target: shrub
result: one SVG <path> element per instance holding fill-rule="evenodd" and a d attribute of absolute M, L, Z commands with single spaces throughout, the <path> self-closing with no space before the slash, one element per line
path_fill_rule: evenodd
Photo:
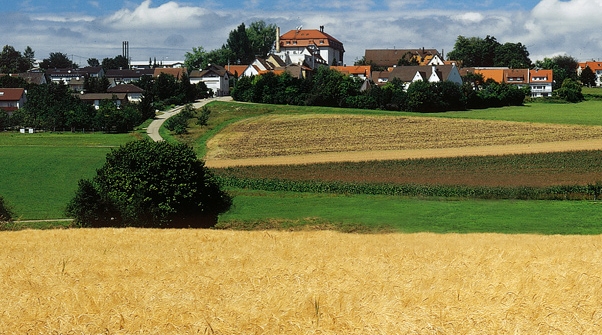
<path fill-rule="evenodd" d="M 0 196 L 0 222 L 8 222 L 12 221 L 14 213 L 2 196 Z"/>
<path fill-rule="evenodd" d="M 211 111 L 207 106 L 203 106 L 201 109 L 201 113 L 199 117 L 198 116 L 197 124 L 202 126 L 206 126 L 208 122 L 209 117 L 211 113 Z"/>
<path fill-rule="evenodd" d="M 187 104 L 182 110 L 181 112 L 173 116 L 166 120 L 165 125 L 166 128 L 178 135 L 186 133 L 188 125 L 188 120 L 193 116 L 194 110 L 193 106 L 191 104 Z"/>
<path fill-rule="evenodd" d="M 230 208 L 232 201 L 229 195 L 220 189 L 212 174 L 205 167 L 203 162 L 198 160 L 192 148 L 184 144 L 174 144 L 166 142 L 153 142 L 147 140 L 130 142 L 110 152 L 103 167 L 97 170 L 97 174 L 92 181 L 81 180 L 75 196 L 67 206 L 67 214 L 75 219 L 76 223 L 85 226 L 100 227 L 104 226 L 121 227 L 129 226 L 142 227 L 192 227 L 197 228 L 214 226 L 217 222 L 217 216 Z"/>

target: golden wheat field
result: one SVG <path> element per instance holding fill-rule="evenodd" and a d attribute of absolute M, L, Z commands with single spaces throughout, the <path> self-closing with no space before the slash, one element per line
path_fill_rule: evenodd
<path fill-rule="evenodd" d="M 0 232 L 0 251 L 0 334 L 595 334 L 602 328 L 602 236 L 556 236 L 473 234 L 466 235 L 404 234 L 361 235 L 324 231 L 259 231 L 245 232 L 209 230 L 81 229 L 67 230 Z"/>
<path fill-rule="evenodd" d="M 516 122 L 457 119 L 426 117 L 375 116 L 359 115 L 311 114 L 309 115 L 275 115 L 263 116 L 242 121 L 228 126 L 208 142 L 207 160 L 228 159 L 314 154 L 334 152 L 368 152 L 393 150 L 440 149 L 509 145 L 526 145 L 539 143 L 602 139 L 602 126 L 588 126 L 540 124 Z"/>

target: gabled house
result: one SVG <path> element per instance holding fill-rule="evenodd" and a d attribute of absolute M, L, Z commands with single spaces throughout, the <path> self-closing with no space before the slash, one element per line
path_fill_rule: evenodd
<path fill-rule="evenodd" d="M 330 68 L 334 70 L 338 71 L 346 75 L 359 78 L 364 80 L 366 79 L 370 80 L 372 75 L 371 66 L 369 65 L 363 65 L 361 66 L 331 66 Z"/>
<path fill-rule="evenodd" d="M 85 91 L 84 90 L 84 85 L 86 80 L 85 77 L 79 77 L 72 79 L 66 83 L 72 91 L 79 92 Z"/>
<path fill-rule="evenodd" d="M 121 94 L 125 93 L 128 101 L 136 103 L 140 102 L 144 93 L 144 90 L 135 85 L 129 84 L 122 84 L 111 87 L 107 89 L 107 93 L 116 94 Z"/>
<path fill-rule="evenodd" d="M 399 66 L 395 67 L 390 71 L 376 71 L 372 73 L 372 78 L 377 85 L 383 85 L 395 78 L 401 80 L 404 84 L 406 90 L 411 83 L 418 81 L 438 82 L 449 81 L 462 86 L 462 78 L 458 69 L 455 65 L 432 66 Z"/>
<path fill-rule="evenodd" d="M 42 85 L 47 83 L 47 79 L 45 74 L 42 72 L 27 72 L 23 73 L 19 73 L 18 76 L 23 79 L 30 84 Z"/>
<path fill-rule="evenodd" d="M 191 72 L 189 76 L 191 84 L 196 84 L 203 81 L 208 88 L 213 90 L 215 96 L 226 96 L 230 94 L 229 88 L 230 86 L 230 78 L 231 74 L 223 67 L 218 65 L 210 64 L 207 69 L 201 71 L 195 70 Z"/>
<path fill-rule="evenodd" d="M 248 65 L 227 65 L 224 67 L 234 78 L 238 78 L 243 75 L 244 71 L 248 68 Z"/>
<path fill-rule="evenodd" d="M 533 69 L 529 71 L 531 93 L 532 97 L 547 97 L 552 95 L 553 87 L 553 70 Z"/>
<path fill-rule="evenodd" d="M 62 82 L 67 85 L 72 80 L 82 80 L 86 78 L 99 78 L 105 75 L 105 73 L 102 67 L 83 67 L 85 68 L 75 69 L 68 68 L 60 69 L 49 69 L 46 73 L 52 82 Z"/>
<path fill-rule="evenodd" d="M 57 83 L 61 82 L 67 84 L 73 79 L 78 79 L 84 77 L 86 73 L 77 69 L 72 69 L 50 69 L 46 72 L 51 81 Z"/>
<path fill-rule="evenodd" d="M 578 75 L 580 76 L 583 70 L 587 67 L 589 67 L 593 72 L 596 76 L 596 87 L 598 87 L 602 86 L 602 62 L 600 61 L 595 61 L 591 60 L 593 61 L 580 62 L 578 63 L 577 74 Z"/>
<path fill-rule="evenodd" d="M 102 101 L 108 100 L 112 100 L 116 106 L 120 106 L 127 101 L 127 93 L 86 93 L 82 94 L 73 94 L 78 96 L 81 100 L 93 105 L 96 110 L 98 110 Z"/>
<path fill-rule="evenodd" d="M 99 78 L 104 76 L 105 72 L 103 68 L 99 66 L 97 67 L 85 67 L 78 70 L 82 72 L 88 77 L 93 78 Z"/>
<path fill-rule="evenodd" d="M 154 71 L 153 75 L 155 78 L 162 74 L 166 74 L 174 76 L 176 79 L 180 80 L 183 76 L 183 74 L 187 72 L 186 68 L 180 67 L 176 68 L 155 68 Z"/>
<path fill-rule="evenodd" d="M 320 30 L 310 29 L 303 30 L 301 26 L 297 29 L 289 31 L 281 36 L 279 28 L 277 28 L 276 54 L 286 61 L 280 54 L 298 55 L 308 53 L 315 56 L 316 60 L 320 56 L 324 61 L 326 65 L 343 65 L 343 58 L 345 50 L 343 44 L 338 40 L 324 31 L 324 26 L 320 26 Z M 287 65 L 291 64 L 287 62 Z"/>
<path fill-rule="evenodd" d="M 111 83 L 115 85 L 124 84 L 128 84 L 133 82 L 138 81 L 145 76 L 152 77 L 156 71 L 153 69 L 113 69 L 111 70 L 107 70 L 106 77 Z"/>
<path fill-rule="evenodd" d="M 366 49 L 364 57 L 365 62 L 372 65 L 385 68 L 398 65 L 399 61 L 404 58 L 408 61 L 414 61 L 419 65 L 443 65 L 443 56 L 435 49 L 428 49 L 423 48 L 419 49 Z"/>
<path fill-rule="evenodd" d="M 309 78 L 312 68 L 302 63 L 301 64 L 293 63 L 286 64 L 278 55 L 272 54 L 266 59 L 258 58 L 242 72 L 241 76 L 245 76 L 249 77 L 258 75 L 262 75 L 269 72 L 279 75 L 286 72 L 295 78 Z"/>
<path fill-rule="evenodd" d="M 511 69 L 507 68 L 509 69 L 504 69 L 503 73 L 504 81 L 505 83 L 514 84 L 521 86 L 528 85 L 529 83 L 529 69 Z"/>
<path fill-rule="evenodd" d="M 470 73 L 474 73 L 482 75 L 485 81 L 492 80 L 498 83 L 504 83 L 516 85 L 520 87 L 531 86 L 531 97 L 547 97 L 552 95 L 553 89 L 553 70 L 533 69 L 512 69 L 505 67 L 486 67 L 484 68 L 463 68 L 463 74 Z"/>
<path fill-rule="evenodd" d="M 21 88 L 0 88 L 0 109 L 6 111 L 11 116 L 14 112 L 23 107 L 26 101 L 26 93 L 25 89 Z"/>

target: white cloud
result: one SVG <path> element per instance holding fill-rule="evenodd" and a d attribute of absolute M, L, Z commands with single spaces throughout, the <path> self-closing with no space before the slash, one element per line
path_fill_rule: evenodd
<path fill-rule="evenodd" d="M 469 12 L 465 13 L 453 16 L 453 19 L 459 22 L 467 24 L 473 24 L 482 22 L 484 18 L 484 15 L 480 13 L 474 12 Z"/>
<path fill-rule="evenodd" d="M 532 46 L 539 57 L 558 54 L 567 54 L 579 59 L 599 58 L 602 54 L 601 43 L 591 37 L 593 33 L 602 29 L 602 23 L 599 19 L 602 8 L 602 0 L 573 0 L 569 1 L 549 0 L 542 0 L 538 5 L 534 7 L 529 18 L 524 24 L 525 33 L 523 37 L 529 43 L 525 43 L 528 47 Z"/>
<path fill-rule="evenodd" d="M 122 9 L 102 21 L 103 23 L 116 29 L 147 29 L 167 28 L 172 29 L 176 27 L 182 29 L 193 27 L 198 27 L 200 24 L 199 20 L 209 11 L 199 7 L 192 7 L 180 6 L 178 3 L 171 1 L 157 7 L 151 7 L 151 0 L 144 0 L 138 7 L 133 10 L 127 9 Z"/>
<path fill-rule="evenodd" d="M 48 22 L 67 23 L 87 22 L 91 22 L 95 20 L 95 18 L 91 16 L 74 14 L 70 15 L 44 14 L 46 15 L 36 15 L 30 18 L 34 21 Z"/>

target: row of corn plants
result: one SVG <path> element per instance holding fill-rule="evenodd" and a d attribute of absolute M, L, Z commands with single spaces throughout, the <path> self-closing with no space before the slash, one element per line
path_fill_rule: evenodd
<path fill-rule="evenodd" d="M 429 185 L 407 184 L 373 183 L 363 183 L 332 181 L 302 181 L 278 179 L 252 178 L 243 178 L 231 176 L 219 176 L 215 177 L 221 185 L 228 188 L 250 189 L 254 190 L 321 193 L 383 195 L 417 197 L 469 198 L 474 199 L 507 199 L 530 200 L 597 200 L 602 190 L 602 181 L 586 185 L 562 185 L 546 187 L 529 187 L 525 186 L 509 187 L 470 186 L 460 185 Z"/>

